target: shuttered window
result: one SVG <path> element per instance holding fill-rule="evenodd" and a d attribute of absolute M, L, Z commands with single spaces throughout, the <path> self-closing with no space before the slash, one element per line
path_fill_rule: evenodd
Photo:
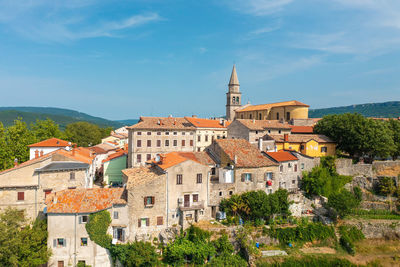
<path fill-rule="evenodd" d="M 158 216 L 157 219 L 157 225 L 163 225 L 163 217 L 162 216 Z"/>
<path fill-rule="evenodd" d="M 17 200 L 19 201 L 23 201 L 24 199 L 24 192 L 18 192 L 17 195 Z"/>
<path fill-rule="evenodd" d="M 198 174 L 197 175 L 197 179 L 196 180 L 198 184 L 202 183 L 202 174 L 200 173 Z"/>
<path fill-rule="evenodd" d="M 71 172 L 70 175 L 70 180 L 75 180 L 75 172 Z"/>
<path fill-rule="evenodd" d="M 153 196 L 146 196 L 144 199 L 144 205 L 146 206 L 150 206 L 154 205 L 155 201 L 155 197 Z"/>
<path fill-rule="evenodd" d="M 177 182 L 178 186 L 180 183 L 181 185 L 183 181 L 183 177 L 182 174 L 177 174 Z"/>

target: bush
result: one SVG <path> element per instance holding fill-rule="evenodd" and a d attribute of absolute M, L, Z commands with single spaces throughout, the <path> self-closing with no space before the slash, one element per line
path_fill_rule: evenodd
<path fill-rule="evenodd" d="M 111 236 L 107 234 L 107 231 L 109 226 L 111 222 L 111 217 L 109 212 L 105 210 L 102 211 L 90 214 L 89 218 L 89 222 L 85 225 L 86 230 L 91 240 L 100 246 L 104 248 L 108 248 L 111 246 L 112 238 Z"/>
<path fill-rule="evenodd" d="M 351 213 L 351 210 L 356 208 L 359 206 L 360 202 L 350 191 L 343 189 L 340 192 L 334 193 L 328 198 L 328 207 L 330 207 L 336 210 L 341 218 L 342 218 L 346 215 Z"/>
<path fill-rule="evenodd" d="M 346 235 L 342 236 L 341 236 L 339 240 L 340 244 L 349 254 L 353 255 L 355 254 L 355 250 L 354 245 L 351 241 L 349 237 Z"/>
<path fill-rule="evenodd" d="M 345 225 L 339 227 L 339 232 L 341 236 L 339 240 L 340 244 L 349 254 L 353 255 L 355 254 L 355 250 L 354 243 L 355 242 L 365 239 L 365 237 L 361 230 L 354 226 L 349 226 Z"/>
<path fill-rule="evenodd" d="M 320 266 L 327 267 L 355 267 L 358 265 L 353 264 L 349 261 L 347 259 L 343 259 L 334 257 L 324 256 L 305 256 L 301 258 L 293 257 L 285 258 L 283 262 L 279 262 L 277 261 L 273 263 L 259 262 L 255 263 L 257 267 L 306 267 L 304 266 L 311 267 L 322 267 Z"/>
<path fill-rule="evenodd" d="M 114 258 L 118 258 L 121 263 L 125 266 L 130 267 L 147 267 L 156 266 L 160 264 L 158 258 L 159 256 L 155 250 L 155 247 L 150 244 L 152 243 L 146 242 L 141 241 L 137 242 L 112 246 L 111 245 L 110 252 Z"/>
<path fill-rule="evenodd" d="M 223 254 L 217 257 L 213 257 L 209 263 L 205 266 L 214 267 L 239 267 L 248 266 L 247 261 L 242 258 L 238 255 L 227 254 Z"/>

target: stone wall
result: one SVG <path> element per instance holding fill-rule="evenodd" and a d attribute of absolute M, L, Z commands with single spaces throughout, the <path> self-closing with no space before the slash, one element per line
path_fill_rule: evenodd
<path fill-rule="evenodd" d="M 376 239 L 380 238 L 391 239 L 400 239 L 400 222 L 396 220 L 353 220 L 351 221 L 347 221 L 346 224 L 357 226 L 363 233 L 367 239 Z"/>
<path fill-rule="evenodd" d="M 400 174 L 400 160 L 395 160 L 397 161 L 377 161 L 373 162 L 372 167 L 376 176 L 386 176 L 395 177 L 397 178 Z"/>
<path fill-rule="evenodd" d="M 397 177 L 400 175 L 400 160 L 392 161 L 375 161 L 371 164 L 366 164 L 362 163 L 354 164 L 352 163 L 352 159 L 340 158 L 335 161 L 337 172 L 341 175 L 359 176 L 372 177 L 384 176 Z"/>

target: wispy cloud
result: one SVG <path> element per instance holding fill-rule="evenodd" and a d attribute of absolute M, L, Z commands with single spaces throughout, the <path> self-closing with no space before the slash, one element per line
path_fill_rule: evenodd
<path fill-rule="evenodd" d="M 150 13 L 136 14 L 120 19 L 106 21 L 102 19 L 97 19 L 95 12 L 95 2 L 91 1 L 61 1 L 57 0 L 53 1 L 46 0 L 28 1 L 20 1 L 0 0 L 0 4 L 2 8 L 0 11 L 0 23 L 8 32 L 12 31 L 25 38 L 40 42 L 63 42 L 89 38 L 104 37 L 121 37 L 121 32 L 125 30 L 153 22 L 163 19 L 156 13 Z"/>
<path fill-rule="evenodd" d="M 249 14 L 259 16 L 269 15 L 277 12 L 283 10 L 281 9 L 293 2 L 295 0 L 245 0 L 247 1 L 239 0 L 233 0 L 227 2 L 230 7 L 240 12 Z"/>

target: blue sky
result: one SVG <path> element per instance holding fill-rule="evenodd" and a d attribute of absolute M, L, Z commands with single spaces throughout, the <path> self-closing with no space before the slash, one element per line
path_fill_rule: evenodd
<path fill-rule="evenodd" d="M 225 115 L 225 95 L 232 65 L 236 64 L 244 102 L 255 104 L 275 102 L 296 99 L 317 108 L 373 102 L 400 100 L 400 0 L 272 0 L 176 0 L 98 1 L 84 0 L 0 0 L 0 106 L 49 106 L 69 108 L 110 119 L 122 119 L 171 114 L 177 116 L 196 114 L 203 117 Z"/>

